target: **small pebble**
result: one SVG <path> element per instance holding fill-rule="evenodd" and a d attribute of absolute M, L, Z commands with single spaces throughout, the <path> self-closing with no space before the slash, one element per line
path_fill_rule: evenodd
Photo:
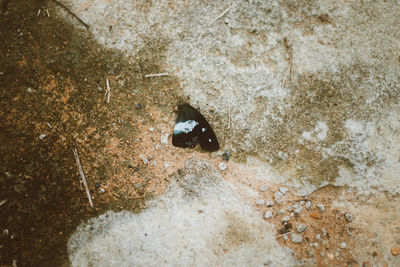
<path fill-rule="evenodd" d="M 297 232 L 301 233 L 302 232 L 306 230 L 307 228 L 308 227 L 304 224 L 299 224 L 297 227 Z"/>
<path fill-rule="evenodd" d="M 290 216 L 293 217 L 296 215 L 292 212 L 291 214 L 290 212 Z"/>
<path fill-rule="evenodd" d="M 168 145 L 168 140 L 169 134 L 162 134 L 161 137 L 161 143 L 164 145 Z"/>
<path fill-rule="evenodd" d="M 141 109 L 142 107 L 142 105 L 140 103 L 136 105 L 136 109 Z"/>
<path fill-rule="evenodd" d="M 371 243 L 375 245 L 379 243 L 379 241 L 380 241 L 378 237 L 374 237 L 376 238 L 371 239 Z"/>
<path fill-rule="evenodd" d="M 285 195 L 289 190 L 289 189 L 285 187 L 281 187 L 280 189 L 279 187 L 279 191 L 283 194 Z"/>
<path fill-rule="evenodd" d="M 152 127 L 150 128 L 149 129 L 150 132 L 154 132 L 155 128 Z"/>
<path fill-rule="evenodd" d="M 265 219 L 268 219 L 272 217 L 272 212 L 271 211 L 267 211 L 264 216 Z"/>
<path fill-rule="evenodd" d="M 32 93 L 32 88 L 30 87 L 28 87 L 27 90 L 28 93 Z"/>
<path fill-rule="evenodd" d="M 291 235 L 291 239 L 293 243 L 301 243 L 302 241 L 302 236 L 301 234 L 293 233 Z"/>
<path fill-rule="evenodd" d="M 321 240 L 321 235 L 320 234 L 316 234 L 316 238 L 317 240 Z"/>
<path fill-rule="evenodd" d="M 325 236 L 326 237 L 328 233 L 327 232 L 325 228 L 323 228 L 322 231 L 323 236 Z"/>
<path fill-rule="evenodd" d="M 260 186 L 259 190 L 262 192 L 266 191 L 267 190 L 267 186 L 265 185 L 261 185 L 263 186 Z"/>
<path fill-rule="evenodd" d="M 341 248 L 344 249 L 348 246 L 347 245 L 346 242 L 342 242 L 340 245 Z"/>
<path fill-rule="evenodd" d="M 307 201 L 306 204 L 306 208 L 309 209 L 311 208 L 311 201 Z"/>
<path fill-rule="evenodd" d="M 138 156 L 142 159 L 142 160 L 144 164 L 148 164 L 149 162 L 146 156 L 142 154 Z"/>
<path fill-rule="evenodd" d="M 279 213 L 282 214 L 286 213 L 285 212 L 285 211 L 286 210 L 280 209 Z"/>
<path fill-rule="evenodd" d="M 300 208 L 296 208 L 294 211 L 295 214 L 299 214 L 302 210 L 302 207 L 298 207 Z"/>
<path fill-rule="evenodd" d="M 166 162 L 164 162 L 164 167 L 167 169 L 169 166 L 170 165 Z"/>
<path fill-rule="evenodd" d="M 261 199 L 257 199 L 256 201 L 256 205 L 264 205 L 265 204 L 265 200 Z"/>
<path fill-rule="evenodd" d="M 271 201 L 266 201 L 265 203 L 267 207 L 272 207 L 273 206 L 273 202 Z"/>
<path fill-rule="evenodd" d="M 41 134 L 39 137 L 40 140 L 43 140 L 46 136 L 46 134 Z"/>
<path fill-rule="evenodd" d="M 395 245 L 395 247 L 394 245 L 391 249 L 391 252 L 393 256 L 397 256 L 400 255 L 400 247 Z"/>
<path fill-rule="evenodd" d="M 279 204 L 283 203 L 282 202 L 281 199 L 283 196 L 284 195 L 280 192 L 278 191 L 274 193 L 275 202 Z"/>
<path fill-rule="evenodd" d="M 318 247 L 318 243 L 310 243 L 310 246 L 315 248 Z"/>
<path fill-rule="evenodd" d="M 159 150 L 160 149 L 160 145 L 158 144 L 155 145 L 155 150 Z"/>
<path fill-rule="evenodd" d="M 286 222 L 290 221 L 290 217 L 288 216 L 286 216 L 282 218 L 283 223 L 284 222 Z"/>
<path fill-rule="evenodd" d="M 104 188 L 100 188 L 99 191 L 101 193 L 105 193 L 105 189 Z"/>
<path fill-rule="evenodd" d="M 284 240 L 288 240 L 288 236 L 286 235 L 284 235 L 283 238 Z"/>
<path fill-rule="evenodd" d="M 231 153 L 230 152 L 226 150 L 222 155 L 223 160 L 228 161 L 229 161 L 229 159 L 231 155 Z"/>
<path fill-rule="evenodd" d="M 300 201 L 300 205 L 304 205 L 305 201 Z"/>
<path fill-rule="evenodd" d="M 317 204 L 317 207 L 321 210 L 319 211 L 323 211 L 321 212 L 325 211 L 324 205 L 322 204 Z"/>
<path fill-rule="evenodd" d="M 347 212 L 346 212 L 344 216 L 345 216 L 346 221 L 352 221 L 353 217 L 352 218 L 352 214 L 351 214 Z"/>
<path fill-rule="evenodd" d="M 219 168 L 221 171 L 225 171 L 227 169 L 227 165 L 224 163 L 219 163 Z"/>

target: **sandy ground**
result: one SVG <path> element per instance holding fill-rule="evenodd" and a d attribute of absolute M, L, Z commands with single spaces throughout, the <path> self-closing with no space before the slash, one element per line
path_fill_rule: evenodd
<path fill-rule="evenodd" d="M 77 227 L 111 225 L 110 229 L 131 229 L 129 224 L 119 223 L 119 218 L 149 222 L 166 211 L 156 204 L 159 200 L 178 208 L 173 212 L 186 211 L 195 219 L 206 212 L 216 228 L 210 238 L 228 230 L 228 239 L 212 243 L 218 251 L 225 241 L 233 246 L 222 249 L 214 261 L 239 265 L 252 257 L 256 257 L 252 263 L 270 265 L 353 266 L 400 266 L 400 202 L 398 177 L 399 125 L 399 55 L 393 57 L 395 42 L 385 41 L 381 50 L 377 44 L 368 43 L 352 50 L 341 43 L 339 48 L 325 50 L 318 45 L 307 51 L 300 42 L 324 30 L 340 29 L 344 24 L 334 6 L 312 3 L 308 6 L 286 6 L 288 14 L 302 14 L 302 24 L 280 17 L 282 27 L 277 30 L 275 20 L 261 21 L 262 14 L 252 14 L 240 1 L 232 5 L 228 14 L 211 33 L 197 32 L 198 15 L 191 24 L 184 20 L 192 14 L 185 9 L 204 14 L 207 9 L 214 10 L 206 20 L 207 24 L 224 11 L 224 3 L 212 7 L 202 2 L 197 6 L 182 2 L 171 2 L 168 8 L 143 2 L 125 9 L 135 9 L 134 19 L 122 12 L 124 1 L 81 1 L 64 3 L 89 25 L 88 30 L 64 8 L 51 1 L 2 1 L 0 58 L 0 136 L 1 146 L 0 187 L 0 266 L 67 266 L 86 259 L 107 266 L 87 236 L 76 239 Z M 182 149 L 171 146 L 171 135 L 175 120 L 174 105 L 184 101 L 197 106 L 213 126 L 222 146 L 219 152 L 207 153 L 198 149 Z M 216 177 L 219 190 L 205 188 L 205 198 L 190 197 L 184 201 L 175 197 L 177 180 L 187 177 Z M 272 40 L 279 30 L 285 36 L 291 22 L 309 33 L 298 40 L 291 35 L 289 46 Z M 169 239 L 174 249 L 186 255 L 185 247 L 204 239 L 193 234 L 202 229 L 182 226 L 181 232 L 193 237 L 176 244 L 174 239 Z M 94 205 L 91 209 L 77 171 L 72 149 L 77 148 Z M 219 220 L 225 209 L 236 214 L 231 218 L 248 217 L 242 224 L 255 226 L 248 238 L 238 225 Z M 291 46 L 295 47 L 294 67 L 305 61 L 304 68 L 297 67 L 295 77 L 286 87 L 278 84 L 289 72 Z M 379 17 L 391 3 L 394 10 L 399 7 L 390 1 L 374 11 L 373 6 L 359 7 L 363 14 Z M 263 89 L 255 89 L 261 82 L 258 56 L 266 68 L 266 77 L 276 77 Z M 374 29 L 385 38 L 386 31 L 379 30 L 382 24 L 389 25 L 387 32 L 395 41 L 398 36 L 390 31 L 392 26 L 376 19 Z M 355 51 L 361 63 L 345 67 L 349 50 Z M 179 14 L 181 28 L 167 23 L 164 14 Z M 113 233 L 107 228 L 92 232 L 99 245 L 105 242 L 99 235 Z M 106 241 L 123 251 L 130 246 L 111 238 Z M 229 26 L 231 35 L 214 38 L 225 24 Z M 269 259 L 261 259 L 260 249 L 274 248 Z M 222 69 L 215 67 L 232 55 L 232 65 Z M 211 166 L 198 173 L 193 159 Z M 115 212 L 115 220 L 97 219 L 110 210 Z M 268 42 L 268 56 L 258 54 L 262 42 Z M 169 76 L 146 78 L 146 74 L 171 72 Z M 241 76 L 252 93 L 237 86 Z M 103 253 L 108 260 L 118 258 L 118 252 Z M 339 34 L 331 38 L 327 46 L 338 45 Z M 227 162 L 221 156 L 226 149 L 233 154 Z M 210 254 L 198 246 L 198 259 Z M 325 72 L 315 70 L 318 60 L 326 67 Z M 130 23 L 140 30 L 124 33 Z M 75 239 L 74 251 L 67 246 L 72 235 Z M 109 82 L 111 92 L 108 104 L 106 78 Z M 258 33 L 267 30 L 271 33 L 267 39 Z M 323 52 L 327 53 L 325 62 L 316 56 Z M 350 5 L 347 11 L 350 15 L 358 8 Z M 362 22 L 354 20 L 355 29 L 360 29 Z M 227 170 L 219 170 L 219 163 L 227 164 Z M 241 45 L 238 51 L 225 43 Z M 248 20 L 237 18 L 249 11 Z M 234 255 L 238 250 L 242 256 L 235 261 Z M 378 71 L 370 66 L 383 66 L 387 67 Z M 349 90 L 359 86 L 366 89 L 362 91 Z M 333 75 L 329 68 L 342 70 Z M 354 39 L 368 36 L 360 32 Z M 253 42 L 242 43 L 242 37 Z M 204 201 L 210 204 L 198 208 Z M 244 13 L 236 12 L 240 6 Z M 198 35 L 205 39 L 192 39 Z M 371 65 L 364 64 L 372 58 Z M 235 204 L 225 206 L 227 201 Z"/>

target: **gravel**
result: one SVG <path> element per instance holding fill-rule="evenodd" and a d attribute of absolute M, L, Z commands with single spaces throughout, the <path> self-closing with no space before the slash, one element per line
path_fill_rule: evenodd
<path fill-rule="evenodd" d="M 347 245 L 346 242 L 342 242 L 340 245 L 341 248 L 344 249 L 348 246 Z"/>
<path fill-rule="evenodd" d="M 231 153 L 230 152 L 226 150 L 222 155 L 223 160 L 228 161 L 229 161 L 229 159 L 231 155 Z"/>
<path fill-rule="evenodd" d="M 302 209 L 302 207 L 300 207 L 294 210 L 295 215 L 296 214 L 297 214 L 301 213 Z"/>
<path fill-rule="evenodd" d="M 281 187 L 279 190 L 284 196 L 289 190 L 289 189 L 285 187 Z"/>
<path fill-rule="evenodd" d="M 279 213 L 282 214 L 286 213 L 285 212 L 285 210 L 284 209 L 280 209 Z"/>
<path fill-rule="evenodd" d="M 283 196 L 284 195 L 280 192 L 278 191 L 274 193 L 275 202 L 279 204 L 283 203 L 282 202 L 281 199 Z"/>
<path fill-rule="evenodd" d="M 282 222 L 286 222 L 290 221 L 290 217 L 288 216 L 286 216 L 282 218 Z"/>
<path fill-rule="evenodd" d="M 149 129 L 150 132 L 154 132 L 155 128 L 152 127 L 150 128 Z"/>
<path fill-rule="evenodd" d="M 353 217 L 352 214 L 348 213 L 347 211 L 344 216 L 345 216 L 346 221 L 352 221 Z"/>
<path fill-rule="evenodd" d="M 317 204 L 318 209 L 323 212 L 325 211 L 325 209 L 324 205 L 319 203 L 320 204 Z"/>
<path fill-rule="evenodd" d="M 140 157 L 140 160 L 141 158 L 144 164 L 148 164 L 149 162 L 146 156 L 142 154 L 138 156 Z"/>
<path fill-rule="evenodd" d="M 266 201 L 265 203 L 267 207 L 272 207 L 273 206 L 273 202 L 271 201 Z"/>
<path fill-rule="evenodd" d="M 256 205 L 264 205 L 265 204 L 265 200 L 261 199 L 257 199 L 256 201 Z"/>
<path fill-rule="evenodd" d="M 321 235 L 320 234 L 316 234 L 316 238 L 317 240 L 321 240 Z"/>
<path fill-rule="evenodd" d="M 322 234 L 325 238 L 328 234 L 325 228 L 323 228 L 322 230 Z"/>
<path fill-rule="evenodd" d="M 162 134 L 161 137 L 161 143 L 164 145 L 168 145 L 168 140 L 169 134 L 165 133 L 167 134 Z"/>
<path fill-rule="evenodd" d="M 267 186 L 265 185 L 261 185 L 263 186 L 260 186 L 259 190 L 262 192 L 266 191 L 267 190 Z"/>
<path fill-rule="evenodd" d="M 270 219 L 272 216 L 272 212 L 270 211 L 266 211 L 265 215 L 264 213 L 264 218 L 266 219 Z"/>
<path fill-rule="evenodd" d="M 307 228 L 308 227 L 304 224 L 299 224 L 297 227 L 297 232 L 301 233 L 302 232 L 306 230 Z"/>
<path fill-rule="evenodd" d="M 307 201 L 306 204 L 306 208 L 309 209 L 311 208 L 311 201 Z"/>
<path fill-rule="evenodd" d="M 227 168 L 227 164 L 223 163 L 219 163 L 219 168 L 221 171 L 225 171 Z"/>
<path fill-rule="evenodd" d="M 301 243 L 302 241 L 302 236 L 301 234 L 293 233 L 291 235 L 291 239 L 293 243 Z"/>
<path fill-rule="evenodd" d="M 46 134 L 41 134 L 39 137 L 40 140 L 43 140 L 46 136 Z"/>

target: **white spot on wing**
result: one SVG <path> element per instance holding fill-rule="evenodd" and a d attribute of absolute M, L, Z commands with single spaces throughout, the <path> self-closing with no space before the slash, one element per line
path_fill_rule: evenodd
<path fill-rule="evenodd" d="M 193 120 L 188 120 L 190 121 L 180 122 L 176 123 L 174 129 L 174 134 L 187 133 L 191 132 L 198 124 L 199 123 Z"/>
<path fill-rule="evenodd" d="M 203 133 L 206 131 L 206 128 L 203 128 L 201 129 Z"/>
<path fill-rule="evenodd" d="M 211 143 L 213 141 L 210 139 L 207 140 Z"/>

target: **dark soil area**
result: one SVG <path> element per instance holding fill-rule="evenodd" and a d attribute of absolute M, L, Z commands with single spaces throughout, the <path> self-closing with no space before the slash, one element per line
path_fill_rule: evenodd
<path fill-rule="evenodd" d="M 138 211 L 142 208 L 146 195 L 147 173 L 136 152 L 138 127 L 157 122 L 148 114 L 152 104 L 169 113 L 176 102 L 179 85 L 173 78 L 146 79 L 143 74 L 161 72 L 160 63 L 163 59 L 164 40 L 150 40 L 147 48 L 133 59 L 126 59 L 116 52 L 102 47 L 93 40 L 89 32 L 71 15 L 51 1 L 4 1 L 2 3 L 3 12 L 0 17 L 0 141 L 0 265 L 36 266 L 53 266 L 68 265 L 66 246 L 69 237 L 79 223 L 110 209 L 118 210 L 123 209 Z M 81 184 L 72 150 L 78 150 L 94 204 L 94 209 L 90 208 L 86 194 Z M 110 103 L 105 102 L 106 78 L 110 80 L 111 94 Z M 136 178 L 140 183 L 133 184 Z"/>

